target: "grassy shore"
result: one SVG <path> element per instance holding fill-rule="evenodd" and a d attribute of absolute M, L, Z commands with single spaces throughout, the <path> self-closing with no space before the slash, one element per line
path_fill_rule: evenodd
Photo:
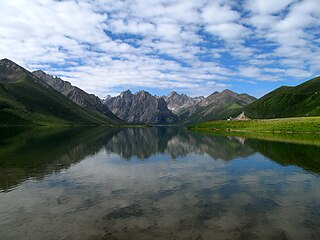
<path fill-rule="evenodd" d="M 220 121 L 210 121 L 186 127 L 191 130 L 204 131 L 230 132 L 248 132 L 281 133 L 316 133 L 320 134 L 320 117 L 300 117 L 298 118 L 287 118 L 271 119 L 267 119 L 244 121 L 228 121 L 224 120 Z"/>

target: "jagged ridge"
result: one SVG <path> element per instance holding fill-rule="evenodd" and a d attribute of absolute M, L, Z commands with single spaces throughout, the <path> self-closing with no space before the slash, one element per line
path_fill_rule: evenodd
<path fill-rule="evenodd" d="M 123 121 L 118 118 L 118 117 L 114 115 L 102 101 L 99 97 L 93 94 L 90 94 L 75 86 L 71 85 L 71 83 L 63 80 L 61 78 L 55 77 L 46 73 L 41 70 L 38 70 L 33 72 L 34 75 L 45 82 L 53 88 L 64 95 L 69 99 L 78 105 L 85 108 L 96 111 L 100 112 L 108 118 L 113 121 L 119 122 Z"/>
<path fill-rule="evenodd" d="M 178 114 L 183 110 L 203 100 L 204 98 L 203 96 L 195 97 L 194 98 L 186 95 L 187 94 L 178 94 L 177 92 L 173 91 L 167 96 L 162 97 L 164 98 L 168 106 L 168 109 L 172 111 L 173 113 Z"/>
<path fill-rule="evenodd" d="M 141 123 L 152 124 L 171 124 L 177 121 L 178 117 L 169 110 L 165 101 L 162 97 L 157 97 L 153 96 L 148 92 L 144 91 L 140 91 L 134 94 L 129 90 L 123 92 L 117 97 L 106 98 L 104 102 L 109 108 L 113 113 L 121 119 L 130 123 L 141 124 Z"/>
<path fill-rule="evenodd" d="M 73 124 L 80 125 L 112 125 L 118 123 L 115 121 L 111 121 L 103 115 L 95 111 L 84 109 L 71 101 L 63 95 L 55 90 L 49 85 L 25 69 L 8 59 L 2 59 L 0 62 L 0 125 L 69 125 Z"/>

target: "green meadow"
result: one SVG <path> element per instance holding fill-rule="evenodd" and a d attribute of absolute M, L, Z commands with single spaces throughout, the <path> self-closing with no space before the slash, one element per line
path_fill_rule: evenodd
<path fill-rule="evenodd" d="M 320 117 L 300 117 L 298 118 L 288 118 L 268 119 L 264 119 L 245 121 L 228 121 L 224 120 L 218 121 L 210 121 L 186 127 L 189 128 L 187 129 L 202 131 L 233 132 L 254 132 L 277 133 L 316 133 L 320 134 Z"/>

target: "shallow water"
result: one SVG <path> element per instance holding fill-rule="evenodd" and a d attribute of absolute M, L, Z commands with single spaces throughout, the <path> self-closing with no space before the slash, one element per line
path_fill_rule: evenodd
<path fill-rule="evenodd" d="M 173 127 L 159 127 L 157 128 L 107 129 L 100 128 L 90 129 L 0 129 L 0 239 L 180 239 L 320 239 L 320 147 L 236 137 L 210 136 Z"/>

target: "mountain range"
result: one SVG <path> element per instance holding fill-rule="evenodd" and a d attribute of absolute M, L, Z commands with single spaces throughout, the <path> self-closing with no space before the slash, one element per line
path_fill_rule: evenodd
<path fill-rule="evenodd" d="M 124 120 L 130 123 L 134 123 L 139 124 L 143 123 L 154 124 L 188 124 L 215 119 L 226 119 L 231 116 L 233 117 L 237 115 L 242 111 L 243 107 L 253 102 L 256 98 L 246 94 L 238 94 L 228 90 L 221 92 L 215 92 L 207 97 L 200 96 L 198 97 L 191 97 L 184 94 L 179 94 L 174 91 L 167 96 L 154 96 L 147 92 L 141 91 L 134 94 L 128 90 L 123 92 L 119 96 L 113 97 L 108 97 L 103 101 L 115 115 Z"/>
<path fill-rule="evenodd" d="M 295 87 L 281 87 L 267 94 L 259 99 L 244 93 L 240 94 L 227 90 L 220 92 L 214 92 L 207 97 L 192 97 L 173 91 L 166 96 L 156 96 L 144 91 L 133 93 L 129 90 L 123 92 L 117 96 L 101 99 L 97 96 L 88 93 L 68 82 L 39 70 L 32 73 L 8 59 L 1 59 L 0 64 L 0 125 L 104 125 L 145 124 L 177 124 L 186 125 L 205 121 L 225 119 L 236 116 L 243 111 L 251 118 L 271 118 L 305 116 L 320 116 L 320 76 Z"/>
<path fill-rule="evenodd" d="M 117 125 L 125 123 L 110 112 L 108 114 L 85 107 L 83 107 L 72 101 L 64 95 L 52 88 L 49 84 L 15 63 L 7 59 L 2 59 L 0 62 L 0 124 L 5 125 L 86 125 Z"/>
<path fill-rule="evenodd" d="M 41 70 L 36 71 L 32 72 L 34 75 L 49 85 L 54 89 L 59 92 L 78 105 L 84 108 L 89 109 L 101 113 L 110 119 L 116 122 L 121 122 L 121 120 L 112 113 L 99 97 L 93 94 L 87 93 L 81 89 L 72 85 L 68 82 L 61 79 L 61 78 L 50 76 L 52 75 L 47 74 Z"/>
<path fill-rule="evenodd" d="M 179 115 L 180 112 L 198 103 L 204 99 L 204 97 L 202 96 L 196 97 L 192 97 L 188 96 L 185 94 L 178 94 L 177 92 L 173 91 L 167 96 L 163 96 L 163 97 L 167 104 L 169 110 L 178 115 Z"/>
<path fill-rule="evenodd" d="M 184 124 L 189 124 L 201 122 L 203 121 L 227 119 L 229 117 L 233 117 L 237 116 L 241 112 L 243 108 L 256 100 L 256 98 L 247 94 L 238 94 L 229 90 L 225 90 L 221 92 L 215 92 L 210 95 L 199 102 L 180 112 L 180 122 Z"/>
<path fill-rule="evenodd" d="M 148 92 L 144 91 L 140 91 L 134 94 L 129 90 L 122 92 L 119 96 L 115 97 L 107 98 L 104 102 L 113 113 L 123 120 L 129 123 L 137 124 L 141 124 L 145 123 L 150 124 L 171 124 L 177 122 L 178 117 L 169 110 L 166 101 L 162 98 L 157 97 L 152 95 Z"/>

